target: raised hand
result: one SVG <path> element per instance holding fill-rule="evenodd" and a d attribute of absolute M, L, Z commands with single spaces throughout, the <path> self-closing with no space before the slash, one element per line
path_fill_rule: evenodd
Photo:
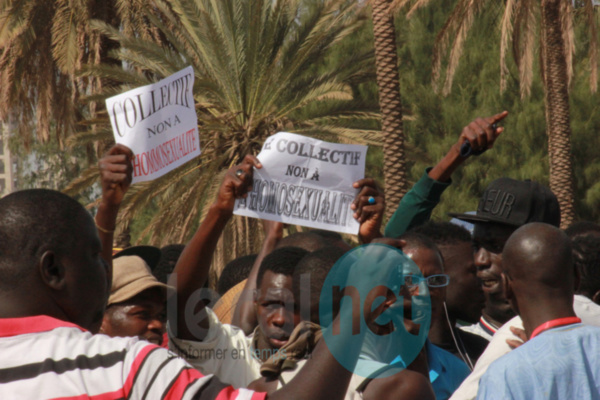
<path fill-rule="evenodd" d="M 505 128 L 496 126 L 497 123 L 501 121 L 508 115 L 508 111 L 503 111 L 503 112 L 487 118 L 477 118 L 468 125 L 462 131 L 457 144 L 460 148 L 464 143 L 468 141 L 472 150 L 477 153 L 479 153 L 492 148 L 495 141 Z"/>
<path fill-rule="evenodd" d="M 218 193 L 217 199 L 214 205 L 224 211 L 233 212 L 236 197 L 237 198 L 243 198 L 247 197 L 248 192 L 252 190 L 253 178 L 253 168 L 262 168 L 262 165 L 256 157 L 251 155 L 246 155 L 241 163 L 230 168 L 226 173 Z"/>
<path fill-rule="evenodd" d="M 102 196 L 102 202 L 106 205 L 112 207 L 118 207 L 121 203 L 125 194 L 129 188 L 132 180 L 132 166 L 133 152 L 127 147 L 120 144 L 116 144 L 111 148 L 99 162 L 99 166 L 101 178 Z"/>
<path fill-rule="evenodd" d="M 364 178 L 354 183 L 352 187 L 360 189 L 350 208 L 354 211 L 354 218 L 360 223 L 359 236 L 363 243 L 370 243 L 372 240 L 381 236 L 380 230 L 385 208 L 385 200 L 383 192 L 379 190 L 378 186 L 374 179 L 370 178 Z"/>

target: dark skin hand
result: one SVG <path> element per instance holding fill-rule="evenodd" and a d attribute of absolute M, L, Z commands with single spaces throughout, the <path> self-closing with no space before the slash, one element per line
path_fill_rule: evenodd
<path fill-rule="evenodd" d="M 359 233 L 359 237 L 362 243 L 371 243 L 373 240 L 382 236 L 380 231 L 383 218 L 383 214 L 385 210 L 385 198 L 383 192 L 379 189 L 377 184 L 373 178 L 364 178 L 354 183 L 353 187 L 360 190 L 355 199 L 351 204 L 351 208 L 354 212 L 353 216 L 360 224 Z M 368 200 L 372 196 L 375 200 L 375 204 L 369 204 Z"/>
<path fill-rule="evenodd" d="M 508 111 L 503 112 L 487 118 L 477 118 L 468 125 L 464 127 L 458 140 L 451 148 L 442 160 L 428 172 L 429 177 L 437 181 L 444 182 L 449 181 L 452 174 L 467 158 L 460 156 L 460 149 L 463 143 L 468 140 L 473 150 L 476 151 L 491 149 L 499 136 L 504 130 L 503 126 L 493 129 L 492 125 L 501 121 L 508 115 Z"/>
<path fill-rule="evenodd" d="M 247 155 L 240 164 L 229 169 L 226 173 L 215 201 L 195 234 L 183 251 L 178 261 L 169 284 L 177 288 L 177 321 L 171 320 L 172 326 L 177 326 L 177 337 L 181 339 L 202 341 L 207 333 L 208 325 L 204 310 L 205 306 L 204 301 L 196 301 L 193 311 L 197 323 L 192 322 L 190 318 L 186 318 L 186 305 L 196 291 L 203 287 L 208 277 L 208 273 L 216 246 L 226 224 L 232 216 L 236 198 L 246 197 L 251 188 L 253 181 L 253 168 L 262 168 L 262 165 L 257 158 L 251 155 Z M 235 175 L 238 170 L 244 171 L 240 176 Z M 171 317 L 173 313 L 168 313 Z"/>
<path fill-rule="evenodd" d="M 112 251 L 113 237 L 116 224 L 116 220 L 119 208 L 127 191 L 131 185 L 133 169 L 131 162 L 134 156 L 132 151 L 124 145 L 116 144 L 111 148 L 99 162 L 99 166 L 101 179 L 102 197 L 95 219 L 100 239 L 102 243 L 102 256 L 104 260 L 112 266 Z"/>
<path fill-rule="evenodd" d="M 522 345 L 529 340 L 526 333 L 524 329 L 516 328 L 518 327 L 511 326 L 510 328 L 511 332 L 519 339 L 508 339 L 506 340 L 507 344 L 512 348 L 510 349 L 514 349 Z"/>

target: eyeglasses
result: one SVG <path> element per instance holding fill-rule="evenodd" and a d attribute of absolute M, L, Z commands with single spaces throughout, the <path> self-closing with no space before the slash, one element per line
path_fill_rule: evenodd
<path fill-rule="evenodd" d="M 450 280 L 448 275 L 444 274 L 438 274 L 424 277 L 413 275 L 408 275 L 404 277 L 404 283 L 407 288 L 412 291 L 416 290 L 421 282 L 425 281 L 428 287 L 433 288 L 444 287 L 448 285 Z"/>

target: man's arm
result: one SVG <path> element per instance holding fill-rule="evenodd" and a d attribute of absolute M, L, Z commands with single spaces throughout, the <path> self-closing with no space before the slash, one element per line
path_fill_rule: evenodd
<path fill-rule="evenodd" d="M 247 154 L 242 163 L 229 169 L 225 176 L 216 200 L 211 206 L 205 218 L 191 240 L 184 249 L 168 282 L 177 289 L 177 304 L 176 321 L 173 314 L 169 313 L 169 323 L 177 328 L 177 338 L 187 340 L 203 340 L 209 327 L 207 317 L 202 318 L 199 323 L 200 330 L 196 330 L 194 326 L 189 326 L 186 317 L 186 311 L 187 305 L 195 291 L 203 287 L 207 279 L 214 251 L 225 226 L 233 214 L 235 199 L 241 197 L 246 197 L 253 181 L 253 167 L 261 168 L 262 166 L 256 157 Z M 198 301 L 193 310 L 194 315 L 202 314 L 205 306 L 203 301 Z M 235 173 L 242 170 L 241 174 Z M 198 331 L 194 334 L 191 330 Z"/>
<path fill-rule="evenodd" d="M 101 178 L 102 198 L 96 215 L 95 220 L 102 246 L 102 258 L 110 265 L 112 265 L 112 253 L 113 239 L 118 211 L 125 194 L 130 186 L 132 178 L 132 166 L 133 152 L 128 148 L 120 144 L 116 144 L 111 148 L 99 162 L 99 166 Z"/>
<path fill-rule="evenodd" d="M 385 228 L 385 237 L 398 237 L 413 227 L 421 225 L 429 220 L 432 212 L 439 202 L 441 195 L 451 182 L 450 178 L 453 172 L 466 161 L 467 157 L 460 156 L 460 147 L 468 140 L 473 151 L 484 151 L 493 147 L 494 142 L 503 131 L 503 127 L 495 127 L 491 126 L 501 121 L 509 114 L 505 111 L 487 118 L 477 118 L 468 125 L 464 127 L 458 140 L 441 160 L 432 168 L 427 170 L 424 175 L 403 198 L 397 209 Z"/>

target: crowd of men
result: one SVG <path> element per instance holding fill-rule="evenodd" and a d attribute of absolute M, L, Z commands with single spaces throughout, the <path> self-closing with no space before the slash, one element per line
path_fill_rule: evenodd
<path fill-rule="evenodd" d="M 249 155 L 226 172 L 217 195 L 193 237 L 186 245 L 172 245 L 161 250 L 144 245 L 113 253 L 113 236 L 119 209 L 131 181 L 133 153 L 128 148 L 115 144 L 100 161 L 102 196 L 95 219 L 74 199 L 53 190 L 37 189 L 15 192 L 0 199 L 0 399 L 327 399 L 600 399 L 600 224 L 580 221 L 561 231 L 559 204 L 550 189 L 539 183 L 498 176 L 482 194 L 476 212 L 457 211 L 450 222 L 429 221 L 454 172 L 468 158 L 460 150 L 467 142 L 474 153 L 491 149 L 504 128 L 496 126 L 509 114 L 505 112 L 486 118 L 478 118 L 465 127 L 446 155 L 424 174 L 403 199 L 391 219 L 382 228 L 385 200 L 374 179 L 363 178 L 352 185 L 359 191 L 350 208 L 359 224 L 360 247 L 352 247 L 339 234 L 311 229 L 285 236 L 280 222 L 264 221 L 265 239 L 259 253 L 235 259 L 223 269 L 218 284 L 219 299 L 206 287 L 213 256 L 225 227 L 233 215 L 235 199 L 246 197 L 253 183 L 253 170 L 264 168 L 256 157 Z"/>

